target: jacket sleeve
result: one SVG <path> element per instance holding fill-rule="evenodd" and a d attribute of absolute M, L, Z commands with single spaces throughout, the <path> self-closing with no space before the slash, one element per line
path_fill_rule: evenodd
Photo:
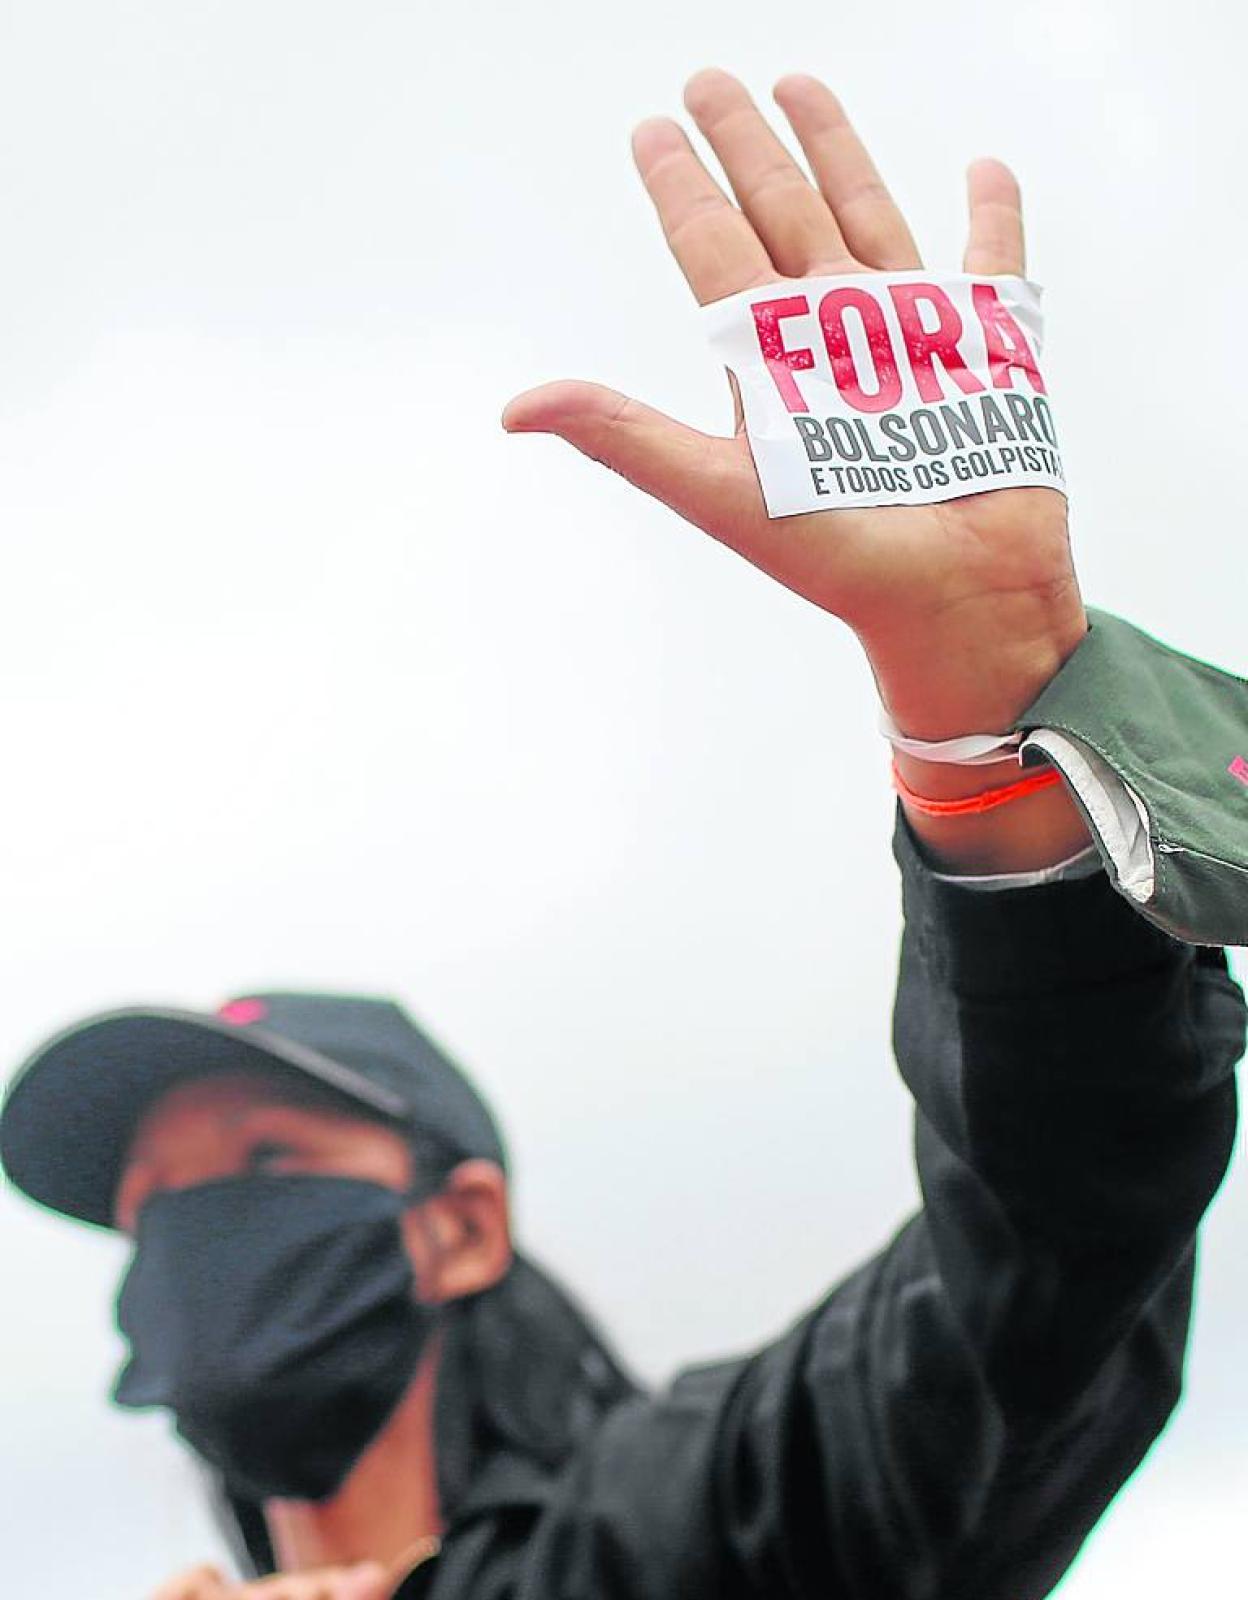
<path fill-rule="evenodd" d="M 1189 1318 L 1196 1228 L 1227 1166 L 1236 1124 L 1233 1067 L 1244 1045 L 1244 1004 L 1220 951 L 1181 944 L 1135 913 L 1103 876 L 984 894 L 936 879 L 898 823 L 905 920 L 894 1028 L 898 1064 L 915 1101 L 915 1148 L 924 1206 L 887 1247 L 776 1343 L 745 1362 L 686 1374 L 660 1399 L 622 1410 L 606 1429 L 585 1489 L 600 1552 L 610 1549 L 616 1574 L 636 1568 L 643 1592 L 775 1600 L 1031 1600 L 1049 1593 L 1100 1514 L 1162 1428 L 1178 1397 Z"/>

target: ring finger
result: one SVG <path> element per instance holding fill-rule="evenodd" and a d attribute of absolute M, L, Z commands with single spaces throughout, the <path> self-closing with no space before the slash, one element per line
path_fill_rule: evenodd
<path fill-rule="evenodd" d="M 835 95 L 818 80 L 796 74 L 778 82 L 774 96 L 788 118 L 804 150 L 820 190 L 855 258 L 866 266 L 882 270 L 902 270 L 920 267 L 920 256 L 909 227 Z"/>
<path fill-rule="evenodd" d="M 791 278 L 857 268 L 830 208 L 805 175 L 739 81 L 724 72 L 712 69 L 698 73 L 685 88 L 685 105 L 718 158 L 740 204 L 780 273 Z"/>

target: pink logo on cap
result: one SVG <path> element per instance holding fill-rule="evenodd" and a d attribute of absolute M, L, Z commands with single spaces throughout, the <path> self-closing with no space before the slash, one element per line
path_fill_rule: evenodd
<path fill-rule="evenodd" d="M 219 1009 L 217 1015 L 224 1020 L 233 1024 L 244 1025 L 256 1022 L 264 1018 L 267 1013 L 267 1006 L 259 999 L 241 999 L 225 1003 Z"/>
<path fill-rule="evenodd" d="M 1241 755 L 1235 757 L 1227 769 L 1230 774 L 1248 787 L 1248 759 Z"/>

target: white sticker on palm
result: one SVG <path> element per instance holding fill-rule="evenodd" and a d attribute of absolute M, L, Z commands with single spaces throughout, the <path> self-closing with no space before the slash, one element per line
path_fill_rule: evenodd
<path fill-rule="evenodd" d="M 1039 288 L 1019 277 L 948 275 L 911 271 L 785 280 L 730 297 L 703 308 L 713 347 L 738 381 L 748 436 L 769 517 L 848 507 L 931 503 L 992 489 L 1041 485 L 1064 492 L 1064 478 L 1052 414 L 1039 364 L 1043 335 Z"/>

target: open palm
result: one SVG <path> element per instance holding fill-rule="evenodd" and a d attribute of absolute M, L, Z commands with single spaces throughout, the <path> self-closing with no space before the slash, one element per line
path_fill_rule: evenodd
<path fill-rule="evenodd" d="M 1064 497 L 1051 489 L 1021 488 L 968 495 L 936 505 L 827 510 L 769 521 L 739 417 L 733 437 L 708 436 L 599 385 L 562 381 L 513 399 L 503 417 L 509 431 L 552 431 L 617 471 L 795 591 L 847 621 L 863 640 L 894 714 L 916 732 L 959 717 L 965 684 L 951 681 L 937 704 L 922 684 L 934 651 L 957 656 L 974 630 L 982 647 L 999 631 L 1005 653 L 999 694 L 988 693 L 980 715 L 1006 717 L 1017 694 L 1009 661 L 1010 642 L 1060 634 L 1060 655 L 1072 648 L 1085 627 L 1069 552 Z M 734 205 L 699 158 L 679 124 L 663 118 L 647 121 L 634 134 L 634 155 L 673 253 L 701 305 L 784 278 L 918 268 L 922 263 L 910 230 L 833 93 L 806 75 L 781 79 L 774 94 L 805 152 L 814 181 L 800 168 L 737 79 L 710 69 L 691 79 L 685 103 L 723 168 L 738 204 Z M 979 161 L 969 169 L 970 227 L 964 269 L 975 274 L 1023 274 L 1022 206 L 1014 176 L 997 161 Z"/>

